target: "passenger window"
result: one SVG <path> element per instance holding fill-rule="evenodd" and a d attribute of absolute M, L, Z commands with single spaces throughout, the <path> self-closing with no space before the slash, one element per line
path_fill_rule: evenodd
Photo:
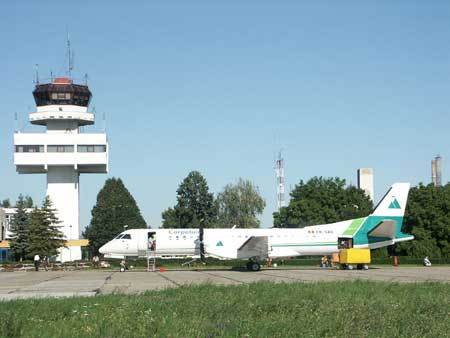
<path fill-rule="evenodd" d="M 186 236 L 183 236 L 183 240 L 186 240 Z"/>
<path fill-rule="evenodd" d="M 179 240 L 179 236 L 176 236 L 176 240 Z"/>
<path fill-rule="evenodd" d="M 123 235 L 121 239 L 131 239 L 131 235 L 130 234 L 127 234 Z"/>

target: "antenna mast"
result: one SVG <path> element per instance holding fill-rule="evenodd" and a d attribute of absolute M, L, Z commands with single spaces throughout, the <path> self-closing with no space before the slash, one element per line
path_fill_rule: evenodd
<path fill-rule="evenodd" d="M 277 183 L 277 207 L 280 212 L 281 208 L 286 206 L 285 201 L 285 183 L 284 164 L 284 160 L 282 156 L 282 151 L 280 150 L 278 154 L 278 158 L 275 161 L 275 167 Z"/>
<path fill-rule="evenodd" d="M 74 55 L 72 51 L 71 50 L 71 46 L 69 33 L 67 31 L 67 57 L 68 61 L 67 68 L 67 74 L 70 78 L 71 77 L 71 73 L 73 69 L 73 61 Z"/>
<path fill-rule="evenodd" d="M 38 84 L 39 84 L 39 65 L 37 64 L 35 64 L 35 83 Z"/>

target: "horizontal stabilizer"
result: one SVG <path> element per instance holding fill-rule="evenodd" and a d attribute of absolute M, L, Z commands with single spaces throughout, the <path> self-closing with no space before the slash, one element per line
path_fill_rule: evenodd
<path fill-rule="evenodd" d="M 386 238 L 395 239 L 396 231 L 396 222 L 392 220 L 384 220 L 374 227 L 368 234 L 368 236 L 373 237 L 382 237 Z"/>
<path fill-rule="evenodd" d="M 251 258 L 252 257 L 267 258 L 269 249 L 268 240 L 268 236 L 251 236 L 238 250 L 237 257 L 241 259 Z"/>

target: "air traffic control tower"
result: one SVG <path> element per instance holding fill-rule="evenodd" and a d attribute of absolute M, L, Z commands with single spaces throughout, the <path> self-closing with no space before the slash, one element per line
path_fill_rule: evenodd
<path fill-rule="evenodd" d="M 47 132 L 37 133 L 21 133 L 16 131 L 14 135 L 14 163 L 19 174 L 47 174 L 47 194 L 51 200 L 61 223 L 58 225 L 68 241 L 66 248 L 62 248 L 59 259 L 63 261 L 71 261 L 81 259 L 80 233 L 79 208 L 79 175 L 86 173 L 108 173 L 108 146 L 106 133 L 87 133 L 81 132 L 80 127 L 94 124 L 94 113 L 87 111 L 92 94 L 86 84 L 77 84 L 69 77 L 53 78 L 49 83 L 42 84 L 37 83 L 33 93 L 37 111 L 29 114 L 29 120 L 31 124 L 45 126 Z"/>

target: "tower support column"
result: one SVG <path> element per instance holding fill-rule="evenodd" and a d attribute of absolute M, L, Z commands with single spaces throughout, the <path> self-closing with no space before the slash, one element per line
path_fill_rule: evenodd
<path fill-rule="evenodd" d="M 58 225 L 67 240 L 79 239 L 79 173 L 73 166 L 49 166 L 47 174 L 47 194 L 50 198 L 53 204 L 53 208 L 56 209 L 56 215 L 61 223 Z M 59 257 L 61 261 L 81 260 L 81 247 L 69 246 L 65 248 L 61 248 Z"/>

